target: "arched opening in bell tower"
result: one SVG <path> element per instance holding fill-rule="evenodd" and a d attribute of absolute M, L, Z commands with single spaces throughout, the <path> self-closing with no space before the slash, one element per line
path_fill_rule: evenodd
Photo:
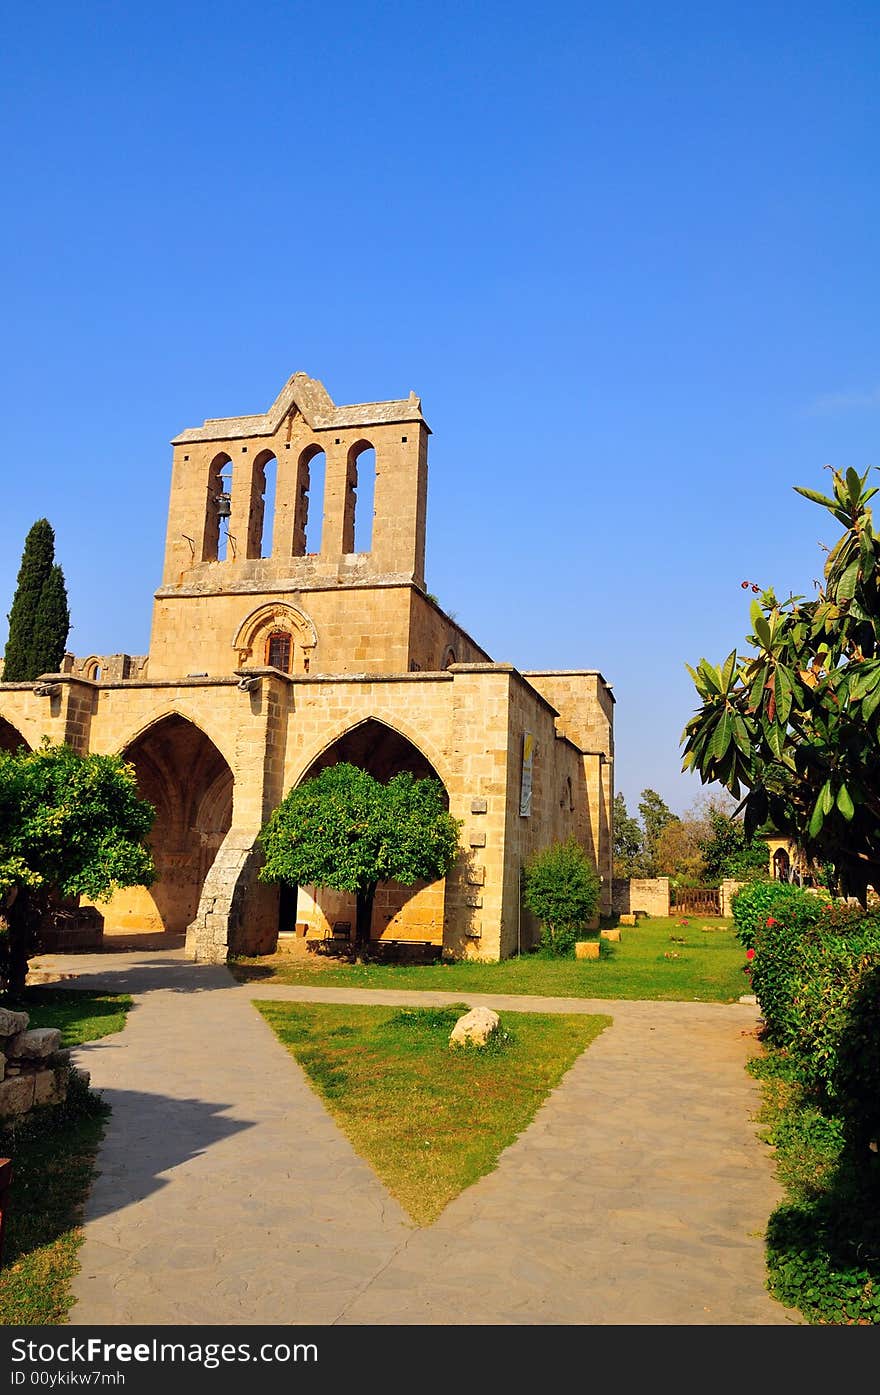
<path fill-rule="evenodd" d="M 253 463 L 252 474 L 247 553 L 248 558 L 269 558 L 272 554 L 278 463 L 273 451 L 265 450 L 256 456 Z"/>
<path fill-rule="evenodd" d="M 303 450 L 298 463 L 298 482 L 293 550 L 293 556 L 314 555 L 320 553 L 322 546 L 324 497 L 326 473 L 326 454 L 318 445 L 312 445 Z"/>
<path fill-rule="evenodd" d="M 228 454 L 221 452 L 213 459 L 209 468 L 203 554 L 202 561 L 225 561 L 229 552 L 232 485 L 232 461 Z"/>
<path fill-rule="evenodd" d="M 348 450 L 346 496 L 343 535 L 343 553 L 366 553 L 372 550 L 373 527 L 375 504 L 376 454 L 372 443 L 366 440 L 359 440 Z"/>

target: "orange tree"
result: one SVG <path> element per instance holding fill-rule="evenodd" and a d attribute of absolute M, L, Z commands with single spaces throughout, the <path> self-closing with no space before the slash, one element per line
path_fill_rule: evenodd
<path fill-rule="evenodd" d="M 461 822 L 447 812 L 442 782 L 434 778 L 416 778 L 408 772 L 399 773 L 384 785 L 363 769 L 344 762 L 326 768 L 316 776 L 290 791 L 268 820 L 260 836 L 265 858 L 260 879 L 297 886 L 312 885 L 353 893 L 356 899 L 356 942 L 369 942 L 374 895 L 379 884 L 392 879 L 407 886 L 445 876 L 456 857 Z"/>
<path fill-rule="evenodd" d="M 874 534 L 869 501 L 878 490 L 867 486 L 868 472 L 832 470 L 832 496 L 799 487 L 796 492 L 827 510 L 844 531 L 826 559 L 823 583 L 814 599 L 792 596 L 781 602 L 770 588 L 752 602 L 748 654 L 733 651 L 717 668 L 703 658 L 691 672 L 701 704 L 683 732 L 684 768 L 697 771 L 704 782 L 718 781 L 742 804 L 746 838 L 769 821 L 780 834 L 792 837 L 812 860 L 833 867 L 836 889 L 865 901 L 867 887 L 880 885 L 880 541 Z"/>
<path fill-rule="evenodd" d="M 24 989 L 29 956 L 34 952 L 37 931 L 53 895 L 106 899 L 115 888 L 151 884 L 155 874 L 150 852 L 143 842 L 156 816 L 153 807 L 139 797 L 133 768 L 116 755 L 79 755 L 68 746 L 52 746 L 46 742 L 35 751 L 0 752 L 0 912 L 6 925 L 0 932 L 0 984 L 16 995 Z"/>

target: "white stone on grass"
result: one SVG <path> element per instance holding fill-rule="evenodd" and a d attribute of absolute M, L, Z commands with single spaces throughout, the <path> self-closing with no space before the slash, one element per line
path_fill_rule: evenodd
<path fill-rule="evenodd" d="M 496 1012 L 484 1006 L 477 1006 L 457 1020 L 453 1028 L 449 1039 L 451 1045 L 465 1045 L 484 1046 L 500 1026 L 500 1018 Z"/>

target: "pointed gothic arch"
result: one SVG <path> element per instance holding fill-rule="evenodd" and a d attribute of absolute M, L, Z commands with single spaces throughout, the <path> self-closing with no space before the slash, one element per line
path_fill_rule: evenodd
<path fill-rule="evenodd" d="M 246 547 L 246 557 L 250 559 L 268 558 L 272 553 L 278 463 L 274 450 L 266 449 L 255 456 L 252 465 Z"/>
<path fill-rule="evenodd" d="M 318 443 L 311 443 L 300 453 L 297 464 L 297 473 L 292 552 L 293 557 L 320 553 L 323 546 L 323 518 L 326 475 L 326 453 Z"/>
<path fill-rule="evenodd" d="M 372 441 L 364 438 L 357 441 L 349 448 L 347 455 L 346 488 L 343 525 L 343 553 L 371 552 L 373 543 L 373 524 L 375 508 L 376 464 L 376 452 Z"/>
<path fill-rule="evenodd" d="M 195 916 L 205 879 L 232 822 L 234 774 L 222 753 L 201 728 L 180 713 L 172 712 L 156 718 L 128 743 L 120 754 L 134 767 L 140 794 L 156 808 L 156 818 L 149 839 L 158 875 L 150 890 L 139 888 L 119 892 L 102 908 L 107 930 L 159 930 L 183 933 Z"/>
<path fill-rule="evenodd" d="M 208 470 L 202 557 L 203 561 L 226 560 L 230 534 L 231 500 L 233 469 L 232 460 L 228 453 L 221 451 L 212 460 Z"/>
<path fill-rule="evenodd" d="M 313 755 L 294 784 L 303 784 L 329 766 L 346 762 L 366 770 L 383 784 L 404 770 L 419 778 L 433 778 L 441 782 L 448 806 L 448 790 L 444 780 L 422 749 L 393 725 L 373 716 L 345 728 Z M 371 936 L 372 941 L 392 941 L 441 947 L 444 933 L 446 878 L 407 887 L 391 881 L 378 886 L 374 903 Z M 353 936 L 355 923 L 355 897 L 350 894 L 312 886 L 296 888 L 296 900 L 288 896 L 296 922 L 307 926 L 307 935 L 319 938 Z"/>

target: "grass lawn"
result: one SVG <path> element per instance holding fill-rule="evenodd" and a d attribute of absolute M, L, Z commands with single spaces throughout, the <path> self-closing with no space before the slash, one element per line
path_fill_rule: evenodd
<path fill-rule="evenodd" d="M 614 999 L 689 1000 L 731 1002 L 750 989 L 744 973 L 744 951 L 733 933 L 731 920 L 676 917 L 640 920 L 638 927 L 622 927 L 620 943 L 601 942 L 600 960 L 548 959 L 532 954 L 488 964 L 465 962 L 419 966 L 344 963 L 303 951 L 300 941 L 297 952 L 238 959 L 229 966 L 241 982 L 380 988 L 419 989 Z"/>
<path fill-rule="evenodd" d="M 289 1003 L 258 1001 L 254 1004 L 305 1070 L 315 1088 L 354 1146 L 418 1224 L 429 1224 L 458 1193 L 495 1167 L 499 1155 L 530 1122 L 540 1104 L 577 1058 L 612 1020 L 608 1016 L 517 1014 L 502 1018 L 500 1040 L 483 1050 L 449 1048 L 449 1032 L 467 1005 L 431 1009 Z"/>
<path fill-rule="evenodd" d="M 0 1155 L 13 1159 L 13 1174 L 3 1267 L 0 1271 L 0 1325 L 43 1325 L 65 1323 L 72 1302 L 71 1283 L 77 1268 L 77 1253 L 82 1237 L 78 1222 L 94 1173 L 94 1162 L 108 1110 L 99 1097 L 75 1082 L 64 1106 L 36 1111 L 19 1123 L 0 1128 Z M 3 1004 L 30 1013 L 30 1027 L 59 1027 L 63 1046 L 75 1046 L 121 1030 L 132 1001 L 129 996 L 46 988 L 28 989 L 22 1000 Z"/>

